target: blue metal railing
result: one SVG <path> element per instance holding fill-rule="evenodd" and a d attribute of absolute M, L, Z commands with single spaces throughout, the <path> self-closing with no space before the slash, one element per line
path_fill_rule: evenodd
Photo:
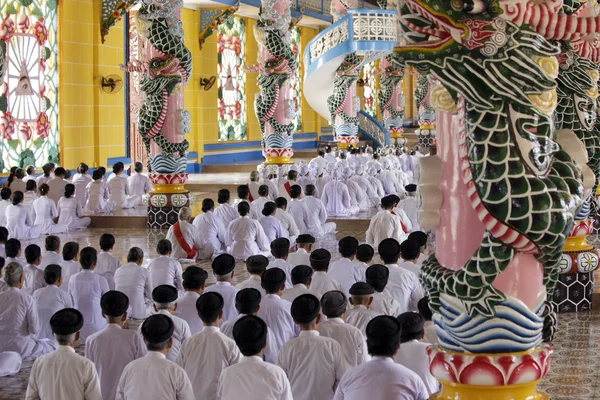
<path fill-rule="evenodd" d="M 390 143 L 390 134 L 388 130 L 375 118 L 363 110 L 360 110 L 358 114 L 359 118 L 359 132 L 366 138 L 374 141 L 374 145 L 375 149 L 382 146 L 388 146 Z"/>

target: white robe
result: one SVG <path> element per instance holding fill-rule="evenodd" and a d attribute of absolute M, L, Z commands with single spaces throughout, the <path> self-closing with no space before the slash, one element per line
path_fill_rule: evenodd
<path fill-rule="evenodd" d="M 46 339 L 55 340 L 49 323 L 52 316 L 58 311 L 67 308 L 72 308 L 73 306 L 72 299 L 70 295 L 55 285 L 50 285 L 36 290 L 32 296 L 35 302 L 37 308 L 41 329 L 37 336 L 40 339 Z"/>
<path fill-rule="evenodd" d="M 325 185 L 321 198 L 321 199 L 329 216 L 348 216 L 357 212 L 358 212 L 358 207 L 351 204 L 351 200 L 348 188 L 345 184 L 338 180 L 334 179 Z"/>
<path fill-rule="evenodd" d="M 23 268 L 23 273 L 24 281 L 23 286 L 21 290 L 29 295 L 33 295 L 33 294 L 37 289 L 48 286 L 47 285 L 44 279 L 44 270 L 40 269 L 38 265 L 28 264 Z"/>
<path fill-rule="evenodd" d="M 428 394 L 432 395 L 440 390 L 440 385 L 437 379 L 433 376 L 429 370 L 429 362 L 426 348 L 432 344 L 414 340 L 412 340 L 401 344 L 400 348 L 394 357 L 395 362 L 413 371 L 421 378 L 427 389 Z"/>
<path fill-rule="evenodd" d="M 20 204 L 18 205 L 9 205 L 6 210 L 6 227 L 9 234 L 9 238 L 12 238 L 22 240 L 27 240 L 34 239 L 40 236 L 41 230 L 41 226 L 34 226 L 33 219 L 27 209 Z"/>
<path fill-rule="evenodd" d="M 237 219 L 231 222 L 228 228 L 227 237 L 227 242 L 230 243 L 230 252 L 237 260 L 244 260 L 253 255 L 261 254 L 267 256 L 270 254 L 270 243 L 262 227 L 257 221 L 246 216 Z"/>
<path fill-rule="evenodd" d="M 39 188 L 42 184 L 46 183 L 46 184 L 52 179 L 53 179 L 54 174 L 52 172 L 50 176 L 40 175 L 40 176 L 36 178 L 36 187 Z"/>
<path fill-rule="evenodd" d="M 211 211 L 208 211 L 195 217 L 193 224 L 197 228 L 197 233 L 204 241 L 212 244 L 215 253 L 222 253 L 226 248 L 226 228 L 221 219 L 216 214 Z"/>
<path fill-rule="evenodd" d="M 346 313 L 345 318 L 345 322 L 358 328 L 366 339 L 366 328 L 369 322 L 380 314 L 372 310 L 368 309 L 363 305 L 353 305 Z"/>
<path fill-rule="evenodd" d="M 264 351 L 264 358 L 266 362 L 270 363 L 275 364 L 277 360 L 277 351 L 276 344 L 273 332 L 267 327 L 266 347 Z M 233 329 L 237 321 L 241 318 L 248 315 L 246 314 L 240 314 L 233 320 L 227 321 L 223 323 L 220 328 L 221 332 L 233 340 Z"/>
<path fill-rule="evenodd" d="M 252 288 L 256 289 L 260 292 L 262 297 L 264 297 L 266 293 L 265 292 L 261 285 L 261 276 L 257 275 L 251 274 L 249 278 L 236 285 L 236 287 L 240 290 L 247 288 Z"/>
<path fill-rule="evenodd" d="M 31 213 L 32 205 L 33 207 L 33 202 L 40 197 L 36 191 L 30 190 L 32 191 L 28 191 L 24 192 L 24 199 L 22 204 L 23 206 L 28 208 Z"/>
<path fill-rule="evenodd" d="M 86 187 L 94 180 L 87 174 L 78 174 L 73 180 L 73 184 L 75 187 L 75 197 L 82 208 L 85 207 L 88 199 Z"/>
<path fill-rule="evenodd" d="M 288 257 L 287 262 L 293 267 L 300 265 L 306 265 L 310 266 L 310 254 L 306 250 L 302 248 L 297 248 L 299 249 L 295 252 L 290 253 Z"/>
<path fill-rule="evenodd" d="M 97 274 L 105 278 L 111 290 L 114 290 L 115 285 L 114 280 L 114 276 L 118 268 L 122 267 L 122 261 L 118 258 L 113 255 L 109 252 L 105 251 L 100 251 L 97 257 L 97 265 L 94 271 Z"/>
<path fill-rule="evenodd" d="M 305 294 L 311 294 L 320 299 L 321 295 L 318 293 L 313 291 L 306 287 L 306 285 L 300 283 L 298 284 L 294 284 L 292 288 L 285 289 L 281 297 L 285 300 L 289 301 L 291 304 L 299 296 Z"/>
<path fill-rule="evenodd" d="M 347 258 L 344 257 L 330 264 L 328 271 L 329 276 L 343 287 L 343 291 L 348 297 L 350 288 L 356 282 L 362 281 L 363 275 L 361 270 L 357 263 Z"/>
<path fill-rule="evenodd" d="M 214 251 L 211 243 L 204 241 L 204 238 L 200 237 L 195 226 L 186 221 L 180 221 L 180 228 L 183 238 L 190 248 L 196 248 L 196 259 L 208 259 L 213 255 Z M 187 259 L 188 257 L 187 253 L 181 246 L 175 235 L 173 226 L 171 226 L 167 232 L 166 237 L 172 244 L 172 252 L 171 257 L 178 259 Z"/>
<path fill-rule="evenodd" d="M 235 298 L 239 290 L 229 282 L 223 282 L 219 281 L 212 285 L 207 287 L 204 293 L 214 292 L 218 293 L 222 296 L 224 300 L 223 315 L 223 321 L 233 320 L 238 315 L 238 311 L 235 307 Z"/>
<path fill-rule="evenodd" d="M 135 195 L 130 195 L 127 183 L 127 176 L 112 174 L 108 180 L 107 184 L 110 194 L 110 201 L 114 202 L 116 209 L 127 209 L 132 208 L 141 203 L 141 196 Z"/>
<path fill-rule="evenodd" d="M 263 216 L 258 219 L 258 221 L 262 227 L 267 237 L 269 242 L 273 242 L 275 239 L 279 238 L 286 237 L 280 221 L 270 214 L 269 216 Z"/>
<path fill-rule="evenodd" d="M 107 188 L 104 183 L 100 180 L 89 183 L 86 188 L 87 202 L 84 211 L 90 213 L 95 213 L 93 212 L 102 213 L 107 213 L 112 212 L 115 207 L 115 203 L 109 200 L 109 193 Z"/>
<path fill-rule="evenodd" d="M 420 231 L 420 226 L 418 216 L 418 208 L 416 204 L 416 198 L 411 196 L 407 197 L 400 203 L 398 207 L 403 210 L 406 214 L 411 223 L 412 227 L 412 231 Z"/>
<path fill-rule="evenodd" d="M 197 292 L 191 291 L 186 291 L 177 301 L 177 308 L 173 314 L 174 315 L 186 321 L 190 329 L 191 335 L 194 335 L 202 330 L 203 326 L 203 322 L 199 317 L 196 307 L 196 301 L 201 296 Z"/>
<path fill-rule="evenodd" d="M 169 350 L 166 356 L 168 360 L 175 362 L 179 355 L 182 344 L 192 336 L 191 331 L 187 322 L 183 319 L 171 314 L 168 310 L 163 309 L 153 313 L 154 314 L 161 314 L 171 318 L 174 324 L 174 331 L 172 337 L 173 341 L 172 346 Z M 141 328 L 141 324 L 138 330 L 140 335 L 142 335 Z"/>
<path fill-rule="evenodd" d="M 397 317 L 408 310 L 402 308 L 402 305 L 396 300 L 385 292 L 375 292 L 373 295 L 373 300 L 369 308 L 381 315 L 388 315 L 392 316 Z"/>
<path fill-rule="evenodd" d="M 179 292 L 183 292 L 182 279 L 182 266 L 177 260 L 165 255 L 160 255 L 150 262 L 147 267 L 150 277 L 150 281 L 152 285 L 152 290 L 160 285 L 167 285 L 174 286 Z"/>
<path fill-rule="evenodd" d="M 266 203 L 272 201 L 267 197 L 256 197 L 252 203 L 251 204 L 251 216 L 252 218 L 257 220 L 263 217 L 262 211 L 263 211 L 264 206 Z"/>
<path fill-rule="evenodd" d="M 288 261 L 280 258 L 279 258 L 271 260 L 267 266 L 267 270 L 273 268 L 280 268 L 285 273 L 286 277 L 285 287 L 287 288 L 291 288 L 293 287 L 291 279 L 291 273 L 293 268 L 292 265 L 287 262 Z"/>
<path fill-rule="evenodd" d="M 345 323 L 343 319 L 339 318 L 329 318 L 325 321 L 323 321 L 318 325 L 318 330 L 322 337 L 329 337 L 335 340 L 340 344 L 345 362 L 349 369 L 368 361 L 370 357 L 367 352 L 367 347 L 366 340 L 361 331 L 352 325 Z"/>
<path fill-rule="evenodd" d="M 128 296 L 131 309 L 130 318 L 143 319 L 148 316 L 149 306 L 152 301 L 152 288 L 149 275 L 148 270 L 132 262 L 131 262 L 117 269 L 114 277 L 115 289 L 121 292 Z"/>
<path fill-rule="evenodd" d="M 82 271 L 80 264 L 71 260 L 64 260 L 60 265 L 62 269 L 61 274 L 63 280 L 60 289 L 63 291 L 68 293 L 68 289 L 70 277 L 75 274 Z"/>
<path fill-rule="evenodd" d="M 7 219 L 6 212 L 7 208 L 13 204 L 8 200 L 0 200 L 0 226 L 6 227 L 7 223 Z"/>
<path fill-rule="evenodd" d="M 279 197 L 279 191 L 277 185 L 272 181 L 264 178 L 260 180 L 260 185 L 265 185 L 269 187 L 269 199 L 272 201 L 277 200 L 275 199 Z"/>
<path fill-rule="evenodd" d="M 405 233 L 402 228 L 400 221 L 390 210 L 381 210 L 370 221 L 366 234 L 366 242 L 377 249 L 379 245 L 384 239 L 391 238 L 396 240 L 400 243 L 402 243 Z"/>
<path fill-rule="evenodd" d="M 317 227 L 313 226 L 315 222 L 311 217 L 308 209 L 306 205 L 303 200 L 295 199 L 291 199 L 288 203 L 286 212 L 293 216 L 295 222 L 299 230 L 300 234 L 309 234 L 315 231 Z"/>
<path fill-rule="evenodd" d="M 84 344 L 88 336 L 103 329 L 107 323 L 102 314 L 100 303 L 102 295 L 110 290 L 106 279 L 90 270 L 84 270 L 71 276 L 69 283 L 69 293 L 73 300 L 74 307 L 82 313 L 84 318 L 84 324 L 80 332 L 80 339 L 79 343 Z"/>
<path fill-rule="evenodd" d="M 327 218 L 328 218 L 327 213 L 322 201 L 318 198 L 311 196 L 306 196 L 302 201 L 304 202 L 309 212 L 309 217 L 312 218 L 312 226 L 313 228 L 311 233 L 317 237 L 320 237 L 324 235 L 334 234 L 336 230 L 336 224 L 332 222 L 326 222 Z"/>
<path fill-rule="evenodd" d="M 58 207 L 57 211 L 59 216 L 58 224 L 67 226 L 69 231 L 87 228 L 91 222 L 91 218 L 87 217 L 82 217 L 83 212 L 80 204 L 76 198 L 70 197 L 71 198 L 61 197 L 58 203 Z"/>
<path fill-rule="evenodd" d="M 235 208 L 231 205 L 227 203 L 223 203 L 214 209 L 214 215 L 220 219 L 223 223 L 223 225 L 227 228 L 232 221 L 239 218 L 239 214 Z"/>
<path fill-rule="evenodd" d="M 247 184 L 248 188 L 249 188 L 249 192 L 253 200 L 255 200 L 259 198 L 258 190 L 260 185 L 260 183 L 258 182 L 249 181 Z"/>
<path fill-rule="evenodd" d="M 132 175 L 127 178 L 127 186 L 129 194 L 133 196 L 139 196 L 140 200 L 142 196 L 148 193 L 153 190 L 153 186 L 149 178 L 145 175 L 137 172 L 133 172 Z"/>
<path fill-rule="evenodd" d="M 344 292 L 343 286 L 329 276 L 327 272 L 321 271 L 315 271 L 312 278 L 311 286 L 311 290 L 312 290 L 322 295 L 329 291 L 338 290 Z"/>
<path fill-rule="evenodd" d="M 286 237 L 290 240 L 290 244 L 293 245 L 297 237 L 300 233 L 295 221 L 293 217 L 286 211 L 280 208 L 279 207 L 274 217 L 279 220 L 281 224 L 284 231 L 284 237 Z"/>
<path fill-rule="evenodd" d="M 32 203 L 31 217 L 35 220 L 34 225 L 37 226 L 41 234 L 53 234 L 66 232 L 68 229 L 67 225 L 63 224 L 55 224 L 53 220 L 59 216 L 55 202 L 47 196 L 41 196 Z"/>
<path fill-rule="evenodd" d="M 239 399 L 250 400 L 293 400 L 290 384 L 284 371 L 279 366 L 264 362 L 259 356 L 252 356 L 250 357 L 243 357 L 240 362 L 223 370 L 218 382 L 217 399 L 220 400 Z"/>
<path fill-rule="evenodd" d="M 396 264 L 385 264 L 389 271 L 388 283 L 384 291 L 398 301 L 403 309 L 407 311 L 417 311 L 417 302 L 424 297 L 424 292 L 419 280 L 413 272 L 403 269 Z"/>
<path fill-rule="evenodd" d="M 279 350 L 283 344 L 295 337 L 299 334 L 299 327 L 295 323 L 291 315 L 291 303 L 281 298 L 275 294 L 268 294 L 262 298 L 262 299 L 258 315 L 267 325 L 272 331 L 275 337 L 276 348 Z"/>

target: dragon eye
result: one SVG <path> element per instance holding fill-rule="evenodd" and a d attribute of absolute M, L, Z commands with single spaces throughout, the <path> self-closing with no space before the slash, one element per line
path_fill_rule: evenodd
<path fill-rule="evenodd" d="M 486 6 L 484 0 L 463 0 L 463 11 L 467 12 L 469 14 L 481 14 L 485 12 L 486 10 Z"/>

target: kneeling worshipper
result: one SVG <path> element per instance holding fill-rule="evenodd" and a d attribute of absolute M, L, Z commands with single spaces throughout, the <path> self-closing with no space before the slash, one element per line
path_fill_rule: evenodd
<path fill-rule="evenodd" d="M 300 185 L 293 185 L 290 190 L 290 196 L 292 198 L 288 201 L 287 212 L 292 215 L 301 234 L 314 233 L 317 228 L 313 225 L 316 221 L 312 218 L 306 205 L 303 200 L 300 199 L 302 192 Z"/>
<path fill-rule="evenodd" d="M 420 230 L 420 226 L 418 216 L 418 210 L 417 206 L 416 195 L 417 185 L 413 184 L 408 184 L 410 185 L 405 186 L 405 191 L 407 196 L 402 200 L 399 206 L 406 214 L 410 221 L 412 225 L 412 230 L 416 231 Z"/>
<path fill-rule="evenodd" d="M 212 269 L 217 281 L 215 284 L 205 289 L 205 293 L 216 292 L 220 294 L 224 299 L 223 316 L 223 321 L 228 321 L 233 319 L 237 316 L 237 312 L 235 308 L 235 297 L 239 289 L 231 284 L 234 275 L 235 263 L 234 257 L 229 254 L 221 254 L 212 261 Z"/>
<path fill-rule="evenodd" d="M 317 328 L 321 319 L 319 300 L 312 294 L 303 294 L 296 298 L 292 304 L 291 313 L 294 320 L 300 327 L 300 333 L 298 337 L 290 340 L 282 346 L 278 356 L 277 364 L 286 372 L 292 388 L 292 393 L 295 400 L 332 399 L 336 388 L 347 368 L 342 354 L 342 350 L 339 343 L 333 339 L 319 335 Z"/>
<path fill-rule="evenodd" d="M 399 241 L 406 236 L 406 232 L 403 228 L 399 218 L 395 215 L 393 210 L 394 206 L 394 202 L 392 196 L 386 196 L 381 199 L 381 209 L 370 221 L 368 230 L 366 232 L 366 242 L 374 247 L 379 245 L 384 239 L 390 238 Z"/>
<path fill-rule="evenodd" d="M 172 338 L 173 342 L 171 347 L 166 356 L 169 360 L 174 361 L 176 360 L 183 342 L 192 336 L 188 323 L 184 320 L 174 315 L 173 314 L 177 307 L 177 303 L 178 293 L 175 287 L 168 285 L 158 285 L 152 292 L 152 298 L 154 303 L 153 310 L 155 314 L 161 314 L 170 317 L 173 321 L 175 329 Z"/>
<path fill-rule="evenodd" d="M 63 281 L 62 274 L 62 269 L 59 265 L 51 264 L 44 269 L 44 279 L 47 286 L 35 290 L 32 296 L 35 302 L 40 322 L 40 331 L 37 338 L 44 339 L 54 339 L 52 331 L 49 324 L 51 317 L 58 311 L 65 308 L 73 308 L 72 298 L 67 292 L 60 289 Z"/>
<path fill-rule="evenodd" d="M 110 193 L 110 201 L 115 204 L 115 209 L 127 209 L 136 207 L 139 204 L 141 204 L 141 196 L 133 195 L 129 192 L 129 188 L 127 184 L 128 177 L 121 174 L 124 172 L 124 165 L 122 162 L 118 162 L 113 165 L 113 173 L 107 181 L 107 186 Z"/>
<path fill-rule="evenodd" d="M 276 180 L 277 177 L 275 173 L 274 175 L 268 165 L 262 169 L 261 175 L 262 173 L 262 178 L 259 183 L 260 185 L 264 185 L 268 186 L 269 190 L 269 197 L 272 202 L 279 197 L 279 193 L 278 186 L 270 179 L 272 178 Z"/>
<path fill-rule="evenodd" d="M 246 269 L 250 275 L 248 279 L 235 286 L 240 290 L 247 288 L 253 288 L 258 290 L 263 297 L 265 295 L 265 291 L 262 287 L 261 280 L 262 275 L 266 270 L 269 263 L 268 258 L 262 255 L 257 255 L 255 256 L 250 256 L 246 261 Z"/>
<path fill-rule="evenodd" d="M 230 223 L 227 235 L 227 241 L 231 247 L 230 253 L 235 259 L 244 260 L 250 256 L 259 254 L 268 255 L 269 249 L 269 242 L 262 227 L 258 221 L 254 220 L 249 217 L 250 207 L 249 203 L 245 202 L 240 202 L 237 207 L 240 217 Z"/>
<path fill-rule="evenodd" d="M 243 317 L 236 322 L 233 329 L 233 336 L 237 346 L 244 357 L 236 364 L 226 368 L 222 372 L 218 382 L 217 398 L 224 400 L 234 399 L 255 400 L 293 400 L 290 384 L 285 373 L 280 367 L 263 361 L 263 354 L 267 344 L 268 326 L 262 319 L 256 316 L 251 315 Z"/>
<path fill-rule="evenodd" d="M 225 251 L 227 245 L 226 240 L 227 226 L 225 226 L 221 219 L 214 214 L 214 201 L 208 198 L 203 200 L 202 205 L 202 214 L 197 215 L 193 221 L 193 225 L 197 230 L 197 235 L 205 241 L 210 243 L 213 247 L 213 255 L 219 254 Z"/>
<path fill-rule="evenodd" d="M 79 337 L 79 332 L 84 322 L 83 316 L 77 309 L 69 308 L 59 311 L 53 315 L 50 321 L 51 328 L 58 344 L 58 349 L 37 359 L 32 365 L 25 398 L 33 400 L 60 400 L 73 399 L 102 400 L 100 382 L 93 362 L 86 358 L 79 355 L 75 352 Z"/>
<path fill-rule="evenodd" d="M 338 169 L 334 169 L 331 175 L 330 181 L 325 185 L 321 194 L 321 199 L 326 210 L 329 216 L 338 216 L 345 217 L 358 212 L 359 211 L 358 206 L 352 206 L 348 188 L 341 180 L 341 173 Z"/>
<path fill-rule="evenodd" d="M 329 276 L 328 272 L 331 255 L 329 251 L 325 249 L 317 249 L 310 254 L 310 265 L 314 272 L 311 283 L 311 290 L 312 290 L 322 295 L 328 291 L 335 290 L 345 291 L 342 285 Z"/>
<path fill-rule="evenodd" d="M 129 251 L 127 258 L 127 264 L 117 269 L 114 277 L 115 289 L 127 295 L 130 301 L 131 313 L 130 317 L 136 319 L 143 319 L 147 317 L 149 313 L 149 306 L 152 301 L 152 288 L 149 273 L 147 269 L 141 266 L 144 258 L 144 252 L 138 247 L 132 247 Z"/>
<path fill-rule="evenodd" d="M 285 237 L 286 233 L 285 233 L 280 221 L 274 216 L 278 213 L 276 204 L 270 201 L 266 203 L 261 211 L 262 216 L 257 219 L 262 227 L 270 243 L 279 238 Z"/>
<path fill-rule="evenodd" d="M 425 320 L 419 314 L 412 312 L 406 312 L 398 316 L 398 321 L 400 322 L 402 331 L 400 348 L 394 357 L 395 362 L 406 367 L 414 372 L 421 378 L 427 389 L 429 395 L 432 395 L 440 390 L 440 385 L 437 379 L 431 373 L 429 369 L 429 363 L 427 349 L 431 344 L 422 341 L 424 334 L 424 326 Z"/>
<path fill-rule="evenodd" d="M 264 185 L 260 185 L 258 189 L 258 197 L 254 197 L 254 199 L 251 203 L 251 217 L 258 220 L 263 214 L 262 212 L 265 204 L 271 201 L 269 197 L 269 190 L 268 186 Z"/>
<path fill-rule="evenodd" d="M 303 200 L 309 213 L 309 217 L 313 220 L 312 226 L 313 233 L 318 237 L 331 234 L 335 234 L 336 230 L 336 224 L 333 222 L 327 222 L 327 212 L 323 203 L 320 199 L 316 197 L 316 188 L 313 184 L 306 185 L 306 196 Z"/>
<path fill-rule="evenodd" d="M 341 258 L 330 264 L 328 271 L 328 275 L 343 286 L 345 294 L 348 294 L 351 286 L 357 282 L 362 281 L 363 273 L 360 267 L 354 260 L 359 244 L 358 240 L 355 237 L 347 236 L 338 241 L 338 250 L 341 256 Z"/>
<path fill-rule="evenodd" d="M 200 259 L 208 259 L 213 255 L 214 251 L 213 246 L 209 243 L 203 240 L 198 233 L 196 227 L 190 222 L 192 219 L 192 213 L 190 207 L 182 207 L 179 212 L 178 217 L 178 221 L 169 228 L 166 237 L 173 245 L 172 253 L 172 257 L 176 259 L 188 259 L 193 260 Z"/>
<path fill-rule="evenodd" d="M 412 231 L 408 237 L 409 240 L 415 240 L 419 244 L 420 248 L 420 253 L 418 259 L 414 263 L 420 267 L 424 261 L 428 258 L 427 252 L 428 242 L 429 237 L 425 232 L 421 231 Z"/>
<path fill-rule="evenodd" d="M 131 175 L 127 179 L 127 186 L 130 195 L 138 197 L 141 201 L 141 197 L 148 193 L 152 191 L 153 186 L 148 176 L 142 174 L 143 168 L 143 164 L 140 162 L 135 162 L 134 166 L 134 170 Z"/>
<path fill-rule="evenodd" d="M 19 372 L 21 360 L 26 361 L 33 360 L 55 349 L 57 343 L 48 339 L 36 339 L 40 329 L 39 317 L 33 298 L 21 290 L 24 280 L 23 267 L 15 262 L 10 262 L 2 268 L 3 277 L 8 289 L 0 294 L 0 371 L 7 374 Z M 18 353 L 19 358 L 9 352 Z"/>
<path fill-rule="evenodd" d="M 24 240 L 36 239 L 40 236 L 41 226 L 37 225 L 34 225 L 34 221 L 28 208 L 23 206 L 24 194 L 18 191 L 12 194 L 12 204 L 8 206 L 5 212 L 6 220 L 6 227 L 9 233 L 9 237 L 13 239 Z"/>
<path fill-rule="evenodd" d="M 270 245 L 271 251 L 271 255 L 275 258 L 268 265 L 267 269 L 275 268 L 279 268 L 285 272 L 286 276 L 286 281 L 285 283 L 286 289 L 292 288 L 291 273 L 292 267 L 287 261 L 289 253 L 290 245 L 290 241 L 285 238 L 280 238 L 273 241 Z"/>
<path fill-rule="evenodd" d="M 288 203 L 286 199 L 282 197 L 278 197 L 275 202 L 278 209 L 274 217 L 279 220 L 283 229 L 283 237 L 289 238 L 290 242 L 293 244 L 300 233 L 293 216 L 286 211 Z"/>
<path fill-rule="evenodd" d="M 85 212 L 90 213 L 110 213 L 115 207 L 115 203 L 109 200 L 109 192 L 107 187 L 103 180 L 103 173 L 101 169 L 97 169 L 92 173 L 93 181 L 86 186 L 86 196 L 87 200 L 84 209 Z"/>
<path fill-rule="evenodd" d="M 367 338 L 367 347 L 372 359 L 348 371 L 342 378 L 334 396 L 334 400 L 385 400 L 396 399 L 425 400 L 429 398 L 427 390 L 419 376 L 409 369 L 394 362 L 393 358 L 400 346 L 401 334 L 401 325 L 395 316 L 379 316 L 370 321 L 366 328 Z"/>
<path fill-rule="evenodd" d="M 201 268 L 192 265 L 187 267 L 183 273 L 183 287 L 185 291 L 184 295 L 177 300 L 177 307 L 173 314 L 185 320 L 188 324 L 192 335 L 193 335 L 201 331 L 203 327 L 203 323 L 199 317 L 196 308 L 196 303 L 198 299 L 204 292 L 205 282 L 208 277 L 208 273 Z"/>
<path fill-rule="evenodd" d="M 364 282 L 356 282 L 350 289 L 350 304 L 352 304 L 352 308 L 347 311 L 345 319 L 346 322 L 356 327 L 366 336 L 366 326 L 371 320 L 380 314 L 370 309 L 373 299 L 374 289 L 368 284 Z"/>
<path fill-rule="evenodd" d="M 249 188 L 250 198 L 252 198 L 251 202 L 259 198 L 259 194 L 258 194 L 260 183 L 259 184 L 260 179 L 260 175 L 258 171 L 256 170 L 255 170 L 250 173 L 250 181 L 245 185 Z"/>
<path fill-rule="evenodd" d="M 260 307 L 260 303 L 262 298 L 261 292 L 253 288 L 247 288 L 239 291 L 236 295 L 235 302 L 235 306 L 239 314 L 235 319 L 223 322 L 220 328 L 222 333 L 232 339 L 233 339 L 233 329 L 236 322 L 245 316 L 250 315 L 256 315 Z M 264 361 L 271 363 L 275 363 L 277 359 L 277 353 L 275 337 L 272 331 L 268 328 L 267 339 L 267 345 L 264 351 Z"/>
<path fill-rule="evenodd" d="M 219 377 L 223 369 L 239 362 L 241 355 L 234 341 L 221 332 L 219 328 L 222 320 L 224 303 L 223 297 L 218 293 L 211 292 L 201 295 L 197 302 L 197 311 L 204 324 L 203 330 L 185 341 L 178 356 L 176 363 L 184 369 L 192 383 L 193 391 L 197 399 L 214 400 L 218 399 L 217 393 Z"/>
<path fill-rule="evenodd" d="M 321 322 L 317 328 L 321 336 L 329 337 L 335 340 L 340 344 L 346 365 L 349 369 L 361 364 L 369 360 L 365 338 L 361 331 L 352 325 L 345 323 L 344 318 L 347 308 L 348 303 L 345 294 L 340 291 L 330 291 L 323 295 L 320 302 L 323 312 L 327 319 Z"/>
<path fill-rule="evenodd" d="M 381 315 L 388 315 L 397 316 L 406 311 L 397 300 L 387 294 L 385 290 L 389 277 L 389 269 L 383 265 L 379 264 L 375 264 L 366 269 L 366 282 L 373 287 L 375 291 L 373 294 L 373 300 L 371 304 L 370 309 Z"/>
<path fill-rule="evenodd" d="M 439 343 L 439 339 L 435 329 L 435 326 L 432 320 L 433 314 L 429 306 L 429 301 L 428 297 L 423 297 L 418 303 L 418 310 L 419 314 L 423 317 L 424 321 L 424 341 L 431 344 L 436 345 Z"/>
<path fill-rule="evenodd" d="M 180 263 L 171 257 L 172 251 L 172 246 L 171 242 L 165 239 L 160 239 L 157 244 L 157 252 L 159 256 L 150 262 L 147 269 L 149 272 L 151 285 L 153 289 L 160 285 L 170 285 L 175 287 L 178 291 L 182 292 L 182 267 Z"/>
<path fill-rule="evenodd" d="M 287 261 L 292 267 L 299 265 L 310 265 L 310 254 L 312 250 L 312 247 L 315 242 L 315 238 L 312 236 L 307 234 L 303 234 L 298 236 L 296 240 L 296 246 L 297 250 L 289 254 Z"/>
<path fill-rule="evenodd" d="M 236 207 L 233 207 L 230 203 L 230 191 L 226 189 L 222 189 L 218 191 L 217 197 L 217 201 L 219 205 L 214 211 L 214 215 L 220 219 L 224 223 L 226 230 L 231 222 L 239 217 Z"/>
<path fill-rule="evenodd" d="M 126 366 L 119 381 L 116 398 L 120 400 L 145 400 L 154 399 L 177 400 L 195 400 L 191 382 L 186 373 L 181 367 L 165 358 L 172 344 L 172 336 L 175 328 L 172 319 L 165 315 L 157 314 L 147 318 L 141 326 L 141 332 L 148 351 L 147 355 L 131 362 Z"/>
<path fill-rule="evenodd" d="M 141 336 L 136 330 L 128 329 L 127 318 L 127 310 L 129 306 L 129 298 L 124 294 L 117 291 L 109 291 L 102 296 L 100 303 L 103 314 L 108 323 L 104 329 L 88 337 L 85 344 L 85 357 L 93 362 L 99 376 L 102 395 L 104 400 L 114 400 L 116 396 L 118 381 L 127 364 L 144 356 L 147 350 Z"/>
<path fill-rule="evenodd" d="M 303 294 L 311 294 L 318 298 L 322 296 L 318 293 L 310 290 L 311 280 L 312 280 L 313 270 L 309 265 L 298 265 L 292 269 L 291 276 L 293 287 L 284 290 L 282 297 L 285 300 L 292 302 L 299 296 Z"/>

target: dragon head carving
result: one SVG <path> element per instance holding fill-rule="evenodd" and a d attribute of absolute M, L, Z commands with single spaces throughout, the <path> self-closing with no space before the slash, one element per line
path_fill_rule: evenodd
<path fill-rule="evenodd" d="M 174 91 L 178 84 L 182 83 L 182 77 L 179 71 L 179 63 L 178 59 L 172 56 L 166 57 L 156 57 L 149 60 L 147 72 L 142 79 L 141 84 L 142 89 L 147 95 L 159 93 L 163 90 L 166 90 L 169 96 Z"/>

